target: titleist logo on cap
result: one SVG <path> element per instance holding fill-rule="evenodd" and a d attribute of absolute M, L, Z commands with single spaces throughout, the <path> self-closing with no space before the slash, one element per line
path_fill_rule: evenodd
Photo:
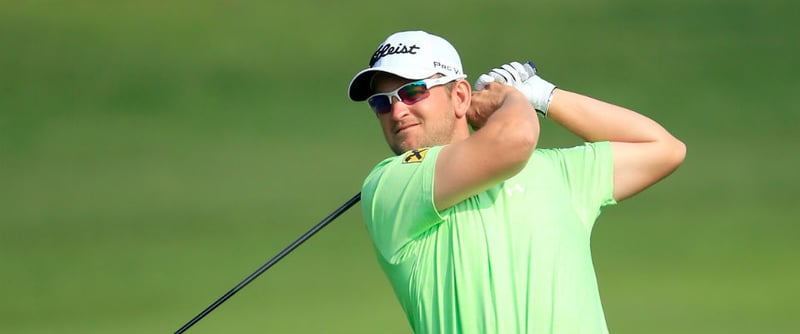
<path fill-rule="evenodd" d="M 386 56 L 394 54 L 416 54 L 416 50 L 421 49 L 416 44 L 409 46 L 399 43 L 398 46 L 393 46 L 390 42 L 379 47 L 373 55 L 368 66 L 372 67 L 377 61 Z"/>

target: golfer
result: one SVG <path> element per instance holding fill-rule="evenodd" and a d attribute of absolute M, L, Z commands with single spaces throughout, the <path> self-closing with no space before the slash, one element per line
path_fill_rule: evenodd
<path fill-rule="evenodd" d="M 421 31 L 405 31 L 392 34 L 374 52 L 367 68 L 357 73 L 349 85 L 349 97 L 355 101 L 368 101 L 382 128 L 387 143 L 396 155 L 379 162 L 364 180 L 362 192 L 363 217 L 379 261 L 415 333 L 474 333 L 478 334 L 545 333 L 588 334 L 608 333 L 590 252 L 590 233 L 603 206 L 612 205 L 649 187 L 675 170 L 683 161 L 686 147 L 656 122 L 636 112 L 559 88 L 538 76 L 533 66 L 516 62 L 504 64 L 477 78 L 474 90 L 466 78 L 457 49 L 441 37 Z M 583 139 L 586 144 L 569 148 L 538 148 L 539 119 L 555 122 Z"/>

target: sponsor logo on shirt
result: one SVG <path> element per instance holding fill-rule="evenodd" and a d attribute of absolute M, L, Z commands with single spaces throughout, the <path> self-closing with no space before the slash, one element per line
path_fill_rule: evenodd
<path fill-rule="evenodd" d="M 403 159 L 403 164 L 412 163 L 417 163 L 422 162 L 429 148 L 425 148 L 417 150 L 413 150 L 407 153 L 406 154 Z"/>

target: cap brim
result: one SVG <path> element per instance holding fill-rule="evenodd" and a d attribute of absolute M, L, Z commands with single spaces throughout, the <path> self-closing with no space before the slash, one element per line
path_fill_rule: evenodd
<path fill-rule="evenodd" d="M 374 68 L 367 68 L 357 73 L 351 81 L 348 90 L 349 98 L 354 101 L 364 101 L 372 95 L 374 94 L 371 84 L 372 77 L 379 72 L 389 73 L 406 79 L 416 80 L 428 78 L 436 73 L 429 73 L 430 69 L 422 69 L 408 68 L 396 69 L 385 67 L 376 67 Z"/>

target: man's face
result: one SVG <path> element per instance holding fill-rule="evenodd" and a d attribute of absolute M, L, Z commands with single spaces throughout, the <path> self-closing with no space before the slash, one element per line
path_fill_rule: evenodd
<path fill-rule="evenodd" d="M 451 95 L 443 84 L 430 88 L 430 94 L 427 98 L 409 105 L 393 97 L 390 112 L 377 115 L 381 124 L 387 144 L 398 155 L 409 150 L 432 146 L 443 145 L 451 143 L 455 132 L 456 123 L 455 108 Z M 375 75 L 374 83 L 375 91 L 379 93 L 392 91 L 405 84 L 414 81 L 383 73 Z"/>

